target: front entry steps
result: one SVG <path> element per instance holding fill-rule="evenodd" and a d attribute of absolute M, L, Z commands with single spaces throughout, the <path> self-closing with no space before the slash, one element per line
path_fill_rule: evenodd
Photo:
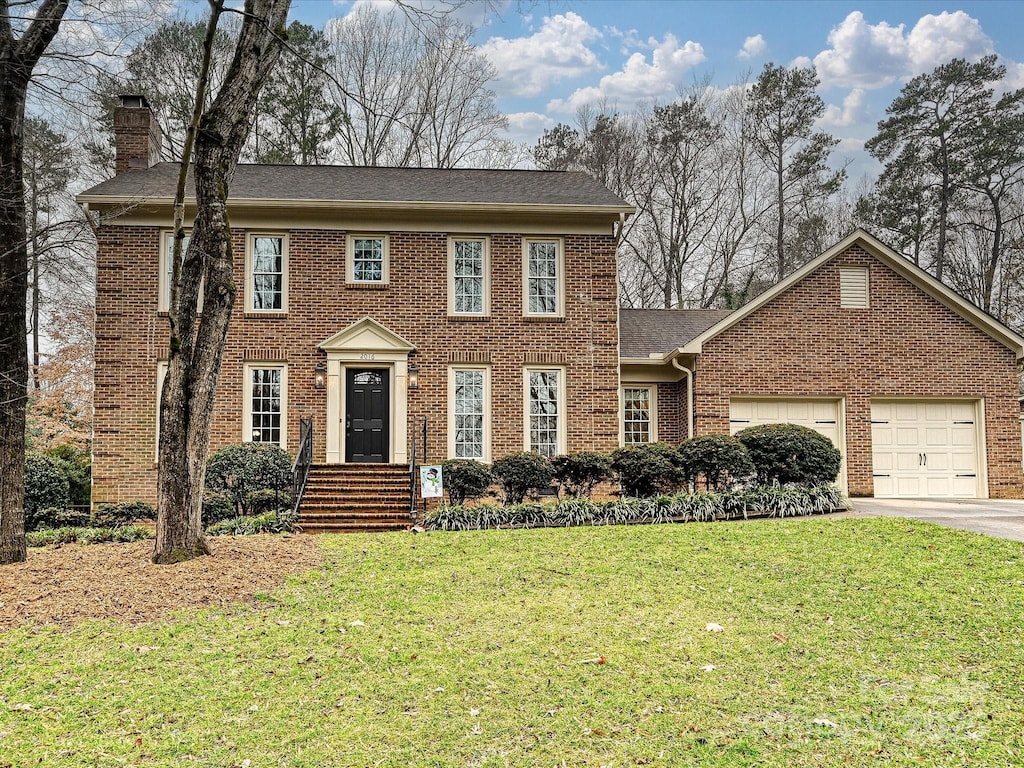
<path fill-rule="evenodd" d="M 299 509 L 298 524 L 305 533 L 390 531 L 407 529 L 410 525 L 410 494 L 408 466 L 391 464 L 357 464 L 313 464 L 309 471 L 306 487 Z"/>

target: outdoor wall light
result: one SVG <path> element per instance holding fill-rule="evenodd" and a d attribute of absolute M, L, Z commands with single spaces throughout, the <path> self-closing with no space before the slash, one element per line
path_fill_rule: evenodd
<path fill-rule="evenodd" d="M 314 386 L 315 390 L 325 390 L 326 386 L 326 373 L 327 371 L 325 362 L 322 360 L 316 364 L 314 371 Z"/>
<path fill-rule="evenodd" d="M 410 363 L 408 366 L 408 390 L 418 390 L 419 386 L 418 375 L 418 366 L 414 363 Z"/>

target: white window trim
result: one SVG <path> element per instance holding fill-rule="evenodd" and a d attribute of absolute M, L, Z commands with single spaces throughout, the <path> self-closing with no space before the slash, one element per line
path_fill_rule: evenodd
<path fill-rule="evenodd" d="M 170 289 L 168 271 L 172 254 L 168 241 L 173 239 L 174 230 L 161 230 L 160 235 L 160 246 L 158 288 L 158 304 L 157 308 L 159 312 L 170 312 Z M 198 299 L 198 311 L 202 311 L 203 300 L 201 283 L 200 293 Z M 187 239 L 191 237 L 191 230 L 185 230 L 184 234 Z"/>
<path fill-rule="evenodd" d="M 389 235 L 382 233 L 355 232 L 347 234 L 346 245 L 346 282 L 355 285 L 388 285 L 390 281 L 390 268 Z M 378 281 L 356 280 L 354 271 L 355 261 L 355 252 L 354 241 L 358 239 L 380 239 L 382 243 L 382 279 Z"/>
<path fill-rule="evenodd" d="M 563 238 L 535 236 L 536 237 L 524 237 L 522 241 L 522 283 L 523 317 L 561 318 L 565 317 L 565 269 L 564 242 Z M 557 252 L 556 267 L 556 312 L 552 313 L 534 312 L 529 312 L 529 247 L 531 243 L 555 243 Z"/>
<path fill-rule="evenodd" d="M 154 451 L 154 460 L 158 462 L 159 458 L 160 427 L 161 425 L 160 416 L 160 408 L 163 385 L 165 381 L 169 366 L 169 361 L 163 360 L 157 361 L 156 376 L 156 387 L 154 433 L 155 442 Z"/>
<path fill-rule="evenodd" d="M 492 460 L 491 449 L 491 425 L 492 417 L 491 394 L 491 369 L 490 365 L 462 364 L 449 365 L 448 374 L 448 457 L 453 459 L 457 458 L 455 441 L 456 437 L 455 390 L 455 377 L 456 371 L 483 371 L 483 456 L 475 460 L 490 464 Z"/>
<path fill-rule="evenodd" d="M 649 443 L 658 442 L 658 425 L 657 392 L 658 388 L 656 384 L 632 383 L 624 383 L 621 389 L 621 401 L 622 405 L 620 411 L 621 445 L 625 446 L 626 425 L 625 420 L 625 406 L 626 400 L 625 393 L 626 389 L 644 389 L 648 391 L 649 413 Z"/>
<path fill-rule="evenodd" d="M 252 370 L 257 369 L 281 369 L 281 438 L 278 444 L 282 449 L 287 449 L 287 420 L 288 406 L 287 402 L 288 388 L 288 364 L 277 361 L 249 361 L 244 364 L 243 381 L 243 409 L 242 442 L 253 442 L 252 437 Z"/>
<path fill-rule="evenodd" d="M 490 315 L 491 272 L 490 249 L 490 238 L 485 236 L 449 236 L 448 241 L 448 314 L 452 316 L 475 317 L 485 317 Z M 455 242 L 482 242 L 483 275 L 482 312 L 456 312 L 455 307 Z"/>
<path fill-rule="evenodd" d="M 246 238 L 245 261 L 245 312 L 260 314 L 284 314 L 288 312 L 289 262 L 289 241 L 288 234 L 283 232 L 249 232 Z M 254 308 L 254 302 L 255 291 L 253 270 L 254 264 L 254 242 L 256 238 L 280 238 L 282 242 L 282 305 L 280 309 L 274 309 Z"/>
<path fill-rule="evenodd" d="M 523 439 L 524 451 L 528 452 L 532 451 L 530 436 L 530 374 L 534 372 L 555 372 L 559 373 L 558 400 L 557 445 L 555 455 L 565 455 L 567 451 L 567 424 L 566 367 L 555 365 L 534 365 L 524 367 L 523 376 Z"/>

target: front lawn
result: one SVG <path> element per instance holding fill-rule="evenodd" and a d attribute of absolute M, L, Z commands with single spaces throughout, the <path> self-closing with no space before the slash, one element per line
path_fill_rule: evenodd
<path fill-rule="evenodd" d="M 107 622 L 88 622 L 66 631 L 29 626 L 0 633 L 0 766 L 479 766 L 1003 766 L 1024 764 L 1024 546 L 905 520 L 818 519 L 734 523 L 321 537 L 327 564 L 250 606 L 211 610 L 133 627 Z"/>

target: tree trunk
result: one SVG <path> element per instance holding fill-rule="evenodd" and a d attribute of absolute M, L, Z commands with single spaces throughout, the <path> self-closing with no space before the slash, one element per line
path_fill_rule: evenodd
<path fill-rule="evenodd" d="M 199 122 L 194 165 L 197 211 L 190 243 L 181 268 L 171 314 L 171 352 L 161 402 L 161 427 L 159 451 L 157 535 L 153 559 L 157 563 L 173 563 L 210 553 L 202 532 L 202 501 L 214 401 L 226 335 L 237 289 L 233 279 L 233 255 L 227 203 L 230 182 L 251 125 L 251 118 L 260 90 L 280 52 L 280 41 L 290 0 L 246 0 L 243 24 L 233 60 L 218 94 Z M 204 280 L 203 311 L 196 328 L 198 291 Z"/>
<path fill-rule="evenodd" d="M 36 11 L 33 21 L 20 39 L 15 40 L 11 26 L 7 0 L 0 0 L 0 564 L 25 561 L 27 556 L 24 526 L 24 473 L 26 405 L 28 378 L 27 330 L 26 325 L 27 273 L 26 212 L 23 181 L 24 118 L 26 94 L 33 68 L 59 28 L 68 0 L 46 0 Z"/>

